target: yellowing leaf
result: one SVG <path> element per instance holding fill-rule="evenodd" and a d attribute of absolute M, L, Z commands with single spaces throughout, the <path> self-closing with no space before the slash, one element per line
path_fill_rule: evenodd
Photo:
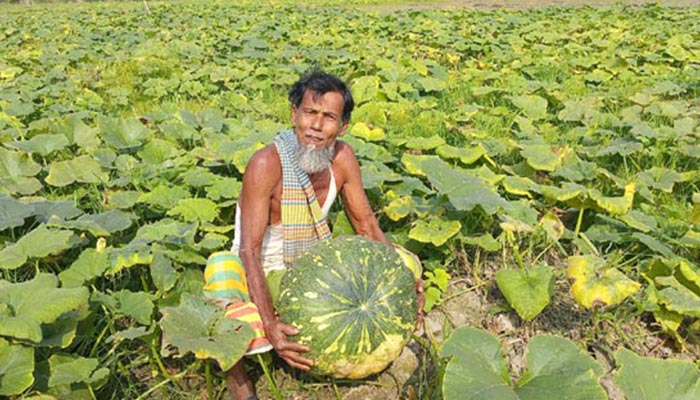
<path fill-rule="evenodd" d="M 385 137 L 384 131 L 380 128 L 376 128 L 372 129 L 364 123 L 360 122 L 354 124 L 350 132 L 351 135 L 356 136 L 365 140 L 370 141 L 374 141 L 383 140 Z"/>
<path fill-rule="evenodd" d="M 461 223 L 458 221 L 449 221 L 438 218 L 433 218 L 429 221 L 419 220 L 409 233 L 409 238 L 416 240 L 423 243 L 431 243 L 436 246 L 441 246 L 449 239 L 460 231 L 461 227 Z"/>
<path fill-rule="evenodd" d="M 602 209 L 613 215 L 623 215 L 628 213 L 632 207 L 636 186 L 635 182 L 630 182 L 625 187 L 623 197 L 606 197 L 601 195 L 599 191 L 595 190 L 589 190 L 589 195 L 601 209 Z"/>
<path fill-rule="evenodd" d="M 608 266 L 605 259 L 592 255 L 585 256 L 573 256 L 568 258 L 567 278 L 573 280 L 572 289 L 573 296 L 579 305 L 587 308 L 591 308 L 597 305 L 613 305 L 618 304 L 626 298 L 639 290 L 641 285 L 625 276 L 622 272 L 612 266 Z"/>

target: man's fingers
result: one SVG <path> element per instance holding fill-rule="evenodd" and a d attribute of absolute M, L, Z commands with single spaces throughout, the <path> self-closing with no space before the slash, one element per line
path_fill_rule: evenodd
<path fill-rule="evenodd" d="M 290 366 L 301 369 L 305 370 L 309 370 L 313 365 L 313 361 L 298 354 L 294 352 L 285 352 L 281 353 L 278 353 Z"/>

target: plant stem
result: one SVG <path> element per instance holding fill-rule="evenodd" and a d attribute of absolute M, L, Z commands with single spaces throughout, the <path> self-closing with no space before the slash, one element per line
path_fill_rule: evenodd
<path fill-rule="evenodd" d="M 282 395 L 274 381 L 273 377 L 271 375 L 267 365 L 260 354 L 257 354 L 257 358 L 263 369 L 264 374 L 272 392 L 276 400 L 282 400 L 284 399 Z"/>
<path fill-rule="evenodd" d="M 206 382 L 207 398 L 210 400 L 214 399 L 213 398 L 213 385 L 211 373 L 211 361 L 212 360 L 208 359 L 205 362 L 205 378 Z"/>

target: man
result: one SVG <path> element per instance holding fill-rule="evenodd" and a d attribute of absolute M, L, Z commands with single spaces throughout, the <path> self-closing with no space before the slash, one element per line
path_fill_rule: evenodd
<path fill-rule="evenodd" d="M 356 233 L 376 241 L 391 245 L 380 228 L 363 189 L 359 164 L 351 146 L 336 139 L 344 135 L 354 106 L 350 91 L 339 78 L 315 69 L 295 83 L 289 93 L 293 130 L 280 133 L 273 143 L 255 153 L 246 167 L 236 215 L 236 229 L 233 250 L 237 250 L 244 269 L 250 299 L 257 309 L 266 339 L 279 356 L 291 366 L 308 371 L 314 363 L 302 354 L 310 350 L 288 338 L 298 333 L 296 329 L 279 321 L 276 317 L 266 275 L 272 271 L 281 270 L 316 240 L 330 238 L 330 232 L 324 219 L 337 194 L 341 194 L 346 213 Z M 227 374 L 227 386 L 235 399 L 256 399 L 254 387 L 240 360 Z M 422 285 L 417 282 L 417 288 L 422 310 Z"/>

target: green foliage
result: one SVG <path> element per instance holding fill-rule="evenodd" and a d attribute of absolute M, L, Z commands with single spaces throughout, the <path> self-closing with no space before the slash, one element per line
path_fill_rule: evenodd
<path fill-rule="evenodd" d="M 444 357 L 452 357 L 448 363 L 443 383 L 443 393 L 444 399 L 521 399 L 606 399 L 605 392 L 598 382 L 604 372 L 602 367 L 573 343 L 561 337 L 541 335 L 533 337 L 528 344 L 526 369 L 522 376 L 512 386 L 506 359 L 497 338 L 484 331 L 469 327 L 463 327 L 454 331 L 441 348 L 440 355 Z"/>

